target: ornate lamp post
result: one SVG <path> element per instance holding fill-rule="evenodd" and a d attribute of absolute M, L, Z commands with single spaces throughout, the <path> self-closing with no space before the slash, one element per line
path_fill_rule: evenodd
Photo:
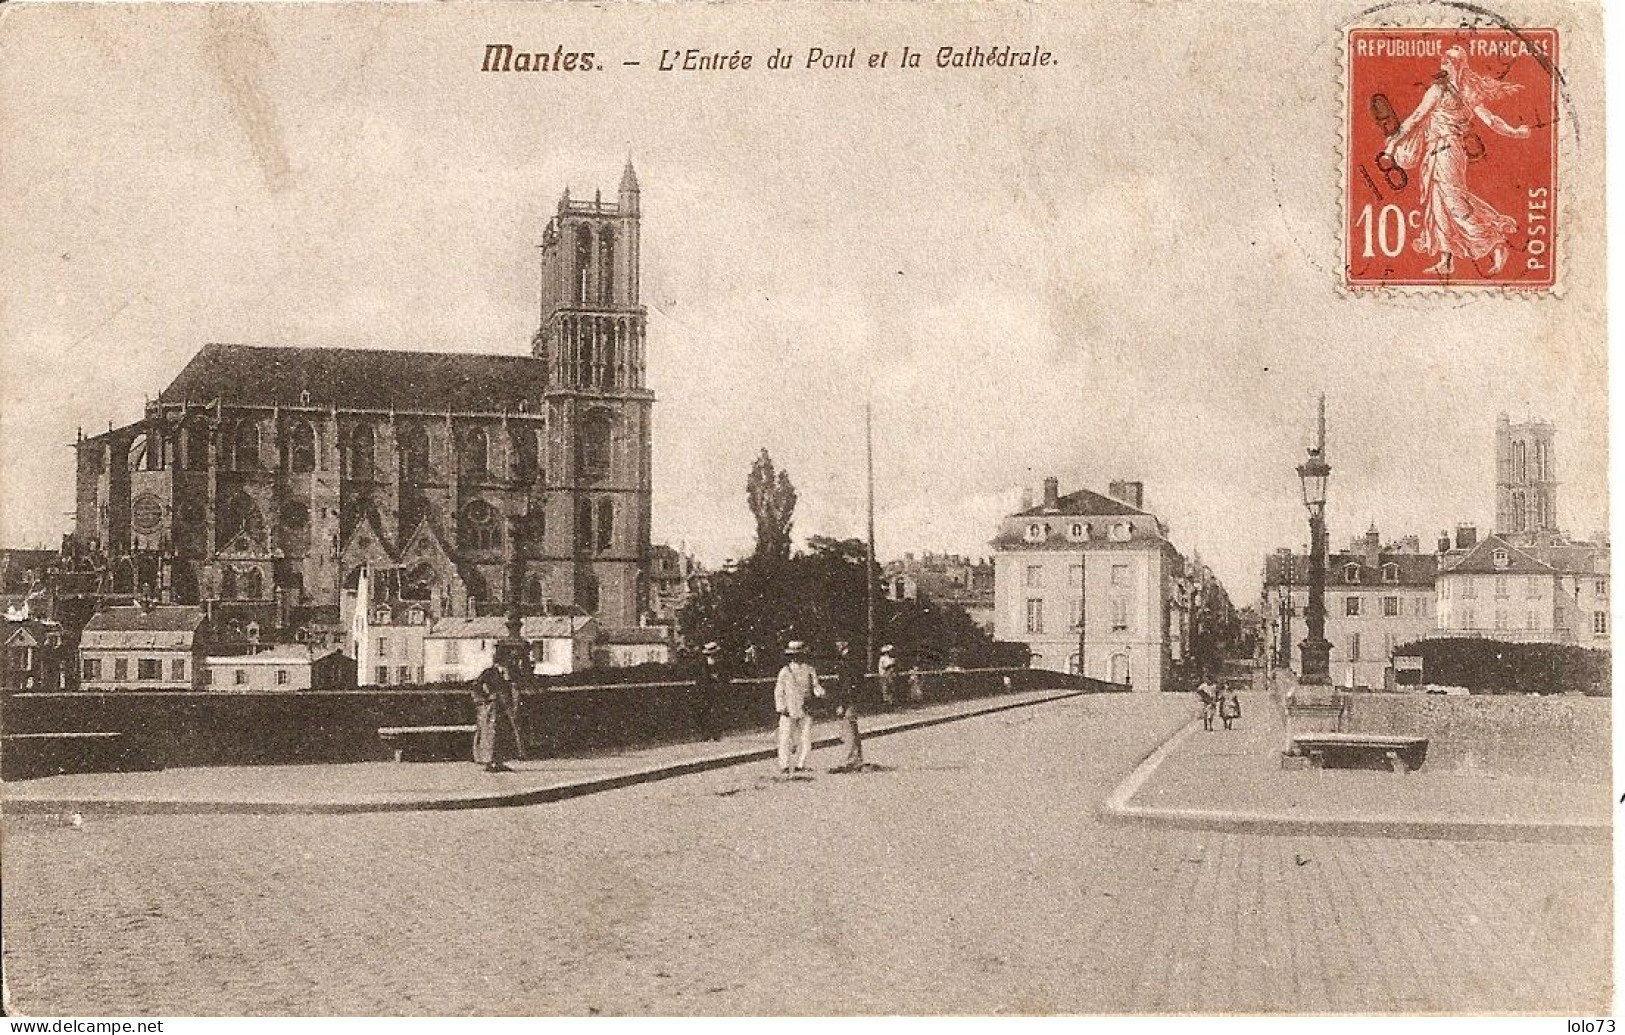
<path fill-rule="evenodd" d="M 1317 445 L 1309 450 L 1306 462 L 1296 468 L 1302 485 L 1304 503 L 1309 513 L 1311 537 L 1311 560 L 1309 598 L 1305 616 L 1308 635 L 1300 644 L 1301 671 L 1299 681 L 1301 685 L 1324 686 L 1330 685 L 1329 664 L 1330 644 L 1325 637 L 1325 598 L 1327 551 L 1325 519 L 1326 487 L 1331 470 L 1324 457 L 1325 443 L 1324 396 L 1320 401 Z"/>

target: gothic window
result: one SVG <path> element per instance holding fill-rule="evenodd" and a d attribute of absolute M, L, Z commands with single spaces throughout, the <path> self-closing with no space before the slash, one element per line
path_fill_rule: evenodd
<path fill-rule="evenodd" d="M 614 419 L 604 410 L 593 410 L 588 413 L 582 423 L 578 443 L 578 476 L 593 479 L 604 478 L 610 473 Z"/>
<path fill-rule="evenodd" d="M 585 305 L 589 300 L 593 249 L 591 228 L 583 225 L 577 227 L 576 234 L 575 264 L 576 280 L 575 288 L 576 302 Z"/>
<path fill-rule="evenodd" d="M 534 482 L 538 469 L 538 444 L 539 438 L 534 428 L 516 425 L 511 427 L 509 432 L 511 453 L 513 460 L 512 473 L 514 480 L 524 483 Z"/>
<path fill-rule="evenodd" d="M 260 427 L 258 421 L 251 419 L 244 419 L 237 424 L 233 436 L 234 470 L 256 470 L 260 468 Z"/>
<path fill-rule="evenodd" d="M 601 303 L 607 306 L 613 304 L 613 276 L 615 253 L 614 230 L 607 227 L 601 232 L 600 241 L 599 295 Z"/>
<path fill-rule="evenodd" d="M 190 425 L 183 429 L 181 441 L 182 449 L 181 463 L 185 470 L 194 471 L 207 470 L 209 463 L 208 429 L 197 425 Z"/>
<path fill-rule="evenodd" d="M 1513 474 L 1513 480 L 1519 482 L 1527 481 L 1527 468 L 1526 445 L 1522 441 L 1514 443 L 1512 452 Z"/>
<path fill-rule="evenodd" d="M 500 543 L 500 518 L 494 507 L 482 500 L 474 500 L 463 508 L 460 526 L 463 548 L 473 550 L 487 550 L 496 548 Z"/>
<path fill-rule="evenodd" d="M 1513 492 L 1511 498 L 1509 520 L 1510 530 L 1516 532 L 1523 531 L 1527 523 L 1527 502 L 1524 492 Z"/>
<path fill-rule="evenodd" d="M 407 480 L 417 480 L 426 477 L 431 471 L 429 436 L 425 427 L 418 424 L 407 424 L 399 432 L 399 447 L 403 472 Z"/>
<path fill-rule="evenodd" d="M 350 437 L 350 475 L 351 479 L 372 480 L 375 474 L 376 433 L 370 424 L 358 424 L 352 431 Z"/>
<path fill-rule="evenodd" d="M 461 472 L 463 476 L 483 479 L 488 476 L 489 466 L 489 445 L 486 433 L 482 428 L 474 427 L 466 432 L 462 440 Z"/>
<path fill-rule="evenodd" d="M 234 569 L 227 567 L 222 570 L 221 577 L 220 599 L 230 600 L 237 599 L 238 589 L 237 574 Z"/>
<path fill-rule="evenodd" d="M 1537 492 L 1535 496 L 1535 505 L 1534 528 L 1538 530 L 1543 530 L 1547 528 L 1551 519 L 1549 514 L 1546 496 L 1542 493 Z"/>
<path fill-rule="evenodd" d="M 243 599 L 258 600 L 262 598 L 263 592 L 263 581 L 262 576 L 258 568 L 249 568 L 243 574 L 239 584 Z"/>
<path fill-rule="evenodd" d="M 596 550 L 605 552 L 613 547 L 614 518 L 614 508 L 613 501 L 609 499 L 603 499 L 598 502 L 597 519 Z"/>
<path fill-rule="evenodd" d="M 283 549 L 292 553 L 303 554 L 309 548 L 310 528 L 309 508 L 305 504 L 295 501 L 286 504 L 282 507 L 280 515 L 280 539 Z"/>
<path fill-rule="evenodd" d="M 308 422 L 298 421 L 290 427 L 287 438 L 285 466 L 290 471 L 296 473 L 308 473 L 315 470 L 316 447 L 314 430 Z"/>
<path fill-rule="evenodd" d="M 1549 464 L 1549 452 L 1547 443 L 1543 441 L 1535 444 L 1536 478 L 1541 481 L 1546 481 L 1550 479 Z"/>
<path fill-rule="evenodd" d="M 251 540 L 260 541 L 264 534 L 264 523 L 258 507 L 246 493 L 237 491 L 226 498 L 220 506 L 216 529 L 216 542 L 222 544 L 228 543 L 239 534 L 246 533 Z"/>
<path fill-rule="evenodd" d="M 605 321 L 603 328 L 603 342 L 601 348 L 600 363 L 598 371 L 598 383 L 604 387 L 611 387 L 614 383 L 614 371 L 619 357 L 618 339 L 622 325 L 612 321 Z"/>
<path fill-rule="evenodd" d="M 525 581 L 523 591 L 523 599 L 525 603 L 537 604 L 542 602 L 544 598 L 543 582 L 541 576 L 536 574 L 530 574 Z"/>
<path fill-rule="evenodd" d="M 590 500 L 583 499 L 578 502 L 576 526 L 576 545 L 579 550 L 591 550 L 593 542 L 593 508 Z"/>

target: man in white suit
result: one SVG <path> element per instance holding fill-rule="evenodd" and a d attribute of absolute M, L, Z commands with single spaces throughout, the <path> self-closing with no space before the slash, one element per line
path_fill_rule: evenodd
<path fill-rule="evenodd" d="M 794 768 L 796 772 L 805 771 L 812 746 L 812 719 L 805 709 L 808 696 L 824 697 L 825 692 L 812 665 L 805 660 L 806 648 L 802 641 L 790 641 L 785 650 L 787 660 L 778 675 L 775 687 L 775 705 L 778 716 L 778 755 L 780 774 L 791 772 L 790 760 L 792 737 L 799 740 L 799 751 Z"/>

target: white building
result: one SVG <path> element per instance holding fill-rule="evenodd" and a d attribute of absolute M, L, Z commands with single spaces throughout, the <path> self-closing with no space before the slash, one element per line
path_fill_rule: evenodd
<path fill-rule="evenodd" d="M 1468 550 L 1446 558 L 1438 577 L 1437 620 L 1434 637 L 1475 637 L 1524 642 L 1564 643 L 1609 650 L 1610 552 L 1608 546 L 1563 541 L 1518 545 L 1497 533 Z"/>
<path fill-rule="evenodd" d="M 298 643 L 277 645 L 251 654 L 233 655 L 210 655 L 205 658 L 205 689 L 218 692 L 289 692 L 314 689 L 341 689 L 354 686 L 354 661 L 335 649 L 317 649 Z"/>
<path fill-rule="evenodd" d="M 434 621 L 424 639 L 425 682 L 469 681 L 475 678 L 493 662 L 497 642 L 507 636 L 507 619 L 499 616 L 468 618 L 445 618 Z M 599 629 L 595 619 L 582 616 L 533 616 L 522 619 L 520 635 L 530 646 L 533 673 L 537 675 L 562 675 L 590 667 Z"/>
<path fill-rule="evenodd" d="M 1081 674 L 1151 692 L 1162 690 L 1172 668 L 1170 623 L 1177 624 L 1175 601 L 1185 565 L 1160 520 L 1143 509 L 1143 483 L 1114 481 L 1108 497 L 1084 489 L 1061 497 L 1056 478 L 1047 478 L 1043 503 L 1003 519 L 994 547 L 994 619 L 996 639 L 1028 644 L 1032 667 Z"/>

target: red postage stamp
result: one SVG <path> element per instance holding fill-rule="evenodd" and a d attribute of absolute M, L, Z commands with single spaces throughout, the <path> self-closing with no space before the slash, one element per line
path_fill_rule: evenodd
<path fill-rule="evenodd" d="M 1558 36 L 1555 29 L 1469 28 L 1357 28 L 1347 31 L 1344 256 L 1345 286 L 1358 289 L 1393 287 L 1549 289 L 1557 284 L 1557 161 Z"/>

